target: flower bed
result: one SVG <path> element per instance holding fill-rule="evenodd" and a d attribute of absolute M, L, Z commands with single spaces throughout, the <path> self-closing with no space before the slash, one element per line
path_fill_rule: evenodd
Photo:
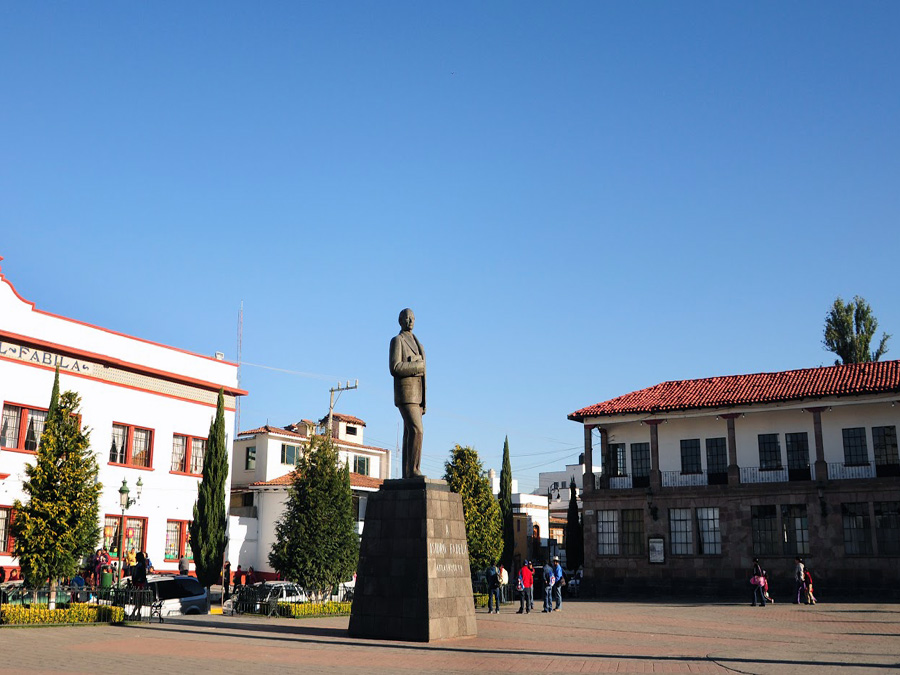
<path fill-rule="evenodd" d="M 277 607 L 279 616 L 290 618 L 303 618 L 333 616 L 350 616 L 352 602 L 342 602 L 306 603 L 285 603 L 279 602 Z"/>
<path fill-rule="evenodd" d="M 68 608 L 50 609 L 45 607 L 3 606 L 0 610 L 0 624 L 9 625 L 48 625 L 69 624 L 122 623 L 124 619 L 124 609 L 120 607 L 82 603 L 71 603 Z"/>

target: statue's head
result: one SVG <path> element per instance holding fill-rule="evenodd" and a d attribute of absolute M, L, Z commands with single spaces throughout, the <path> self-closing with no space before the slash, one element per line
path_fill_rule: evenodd
<path fill-rule="evenodd" d="M 403 330 L 412 330 L 415 321 L 415 317 L 413 312 L 410 308 L 405 308 L 400 312 L 398 321 L 400 325 Z"/>

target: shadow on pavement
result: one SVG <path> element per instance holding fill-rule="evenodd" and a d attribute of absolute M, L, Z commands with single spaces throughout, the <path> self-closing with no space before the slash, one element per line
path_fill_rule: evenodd
<path fill-rule="evenodd" d="M 164 624 L 152 625 L 154 629 L 174 630 L 215 629 L 217 636 L 289 642 L 302 642 L 306 644 L 348 648 L 370 648 L 482 655 L 513 656 L 526 656 L 535 654 L 531 649 L 502 649 L 456 646 L 451 642 L 423 643 L 349 638 L 346 628 L 337 628 L 250 622 L 230 623 L 207 619 L 191 619 L 169 618 Z M 882 663 L 851 661 L 837 661 L 798 659 L 775 659 L 719 656 L 679 656 L 565 652 L 542 650 L 540 656 L 552 658 L 598 659 L 623 661 L 671 663 L 714 663 L 726 668 L 737 664 L 780 665 L 803 667 L 835 667 L 900 669 L 900 661 Z M 147 624 L 132 624 L 124 627 L 146 630 Z M 465 642 L 472 638 L 466 638 L 458 642 Z"/>

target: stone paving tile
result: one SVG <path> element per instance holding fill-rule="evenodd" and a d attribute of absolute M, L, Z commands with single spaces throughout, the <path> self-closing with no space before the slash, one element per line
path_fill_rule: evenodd
<path fill-rule="evenodd" d="M 4 655 L 0 673 L 173 672 L 264 673 L 440 673 L 704 673 L 813 674 L 898 673 L 900 666 L 900 604 L 841 604 L 810 607 L 778 604 L 764 609 L 735 604 L 636 603 L 573 601 L 565 603 L 562 613 L 519 615 L 506 606 L 498 616 L 478 612 L 478 637 L 427 644 L 351 639 L 346 635 L 347 618 L 293 620 L 213 615 L 170 620 L 164 624 L 26 629 L 0 628 L 0 649 Z"/>

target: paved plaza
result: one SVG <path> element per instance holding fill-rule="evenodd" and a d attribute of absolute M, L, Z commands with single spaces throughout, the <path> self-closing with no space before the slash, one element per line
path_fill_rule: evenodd
<path fill-rule="evenodd" d="M 498 616 L 478 611 L 478 637 L 428 644 L 350 639 L 347 635 L 348 618 L 293 620 L 211 615 L 167 620 L 165 624 L 44 628 L 0 628 L 0 649 L 3 655 L 2 673 L 147 673 L 154 672 L 273 673 L 292 672 L 315 673 L 560 673 L 871 673 L 900 671 L 900 604 L 823 604 L 813 607 L 778 604 L 756 609 L 745 604 L 660 603 L 568 601 L 560 613 L 517 615 L 514 606 L 505 606 Z"/>

